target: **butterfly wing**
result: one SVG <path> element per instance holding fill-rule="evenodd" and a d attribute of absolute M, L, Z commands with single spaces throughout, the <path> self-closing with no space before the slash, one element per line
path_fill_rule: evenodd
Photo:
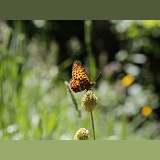
<path fill-rule="evenodd" d="M 87 90 L 88 90 L 95 84 L 94 82 L 90 82 L 89 78 L 85 70 L 81 64 L 80 62 L 76 62 L 73 66 L 72 71 L 72 79 L 70 83 L 71 89 L 75 92 L 80 92 L 86 89 Z"/>
<path fill-rule="evenodd" d="M 75 79 L 80 80 L 80 81 L 84 79 L 88 81 L 90 81 L 88 76 L 85 70 L 81 64 L 80 62 L 76 62 L 73 66 L 72 71 L 72 78 Z"/>
<path fill-rule="evenodd" d="M 82 91 L 80 87 L 80 81 L 78 80 L 72 79 L 70 82 L 70 86 L 73 91 L 76 92 L 81 92 Z"/>

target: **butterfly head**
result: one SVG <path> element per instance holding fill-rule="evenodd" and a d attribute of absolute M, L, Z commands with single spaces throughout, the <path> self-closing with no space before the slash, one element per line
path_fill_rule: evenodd
<path fill-rule="evenodd" d="M 96 82 L 90 82 L 90 84 L 88 90 L 89 90 L 94 86 L 96 85 Z"/>
<path fill-rule="evenodd" d="M 90 82 L 91 87 L 92 86 L 95 86 L 96 84 L 96 82 Z"/>

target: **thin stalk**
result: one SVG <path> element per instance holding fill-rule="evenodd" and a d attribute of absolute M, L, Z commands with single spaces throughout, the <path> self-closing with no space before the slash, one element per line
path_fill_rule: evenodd
<path fill-rule="evenodd" d="M 91 116 L 92 128 L 94 140 L 96 139 L 95 136 L 94 121 L 92 111 L 92 109 L 90 113 L 91 113 Z"/>
<path fill-rule="evenodd" d="M 69 83 L 66 81 L 64 82 L 66 86 L 71 97 L 71 99 L 78 113 L 78 116 L 81 117 L 81 113 L 79 109 L 78 110 L 78 105 L 74 96 L 69 86 Z"/>

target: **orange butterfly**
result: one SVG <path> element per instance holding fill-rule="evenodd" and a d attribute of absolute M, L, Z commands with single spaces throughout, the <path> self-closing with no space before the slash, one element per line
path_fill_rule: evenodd
<path fill-rule="evenodd" d="M 95 82 L 90 82 L 89 78 L 85 70 L 81 64 L 80 62 L 75 62 L 77 63 L 74 63 L 72 70 L 72 80 L 70 81 L 70 85 L 71 89 L 75 92 L 80 92 L 84 90 L 88 90 L 87 91 L 91 89 L 93 85 L 94 86 L 97 83 Z"/>

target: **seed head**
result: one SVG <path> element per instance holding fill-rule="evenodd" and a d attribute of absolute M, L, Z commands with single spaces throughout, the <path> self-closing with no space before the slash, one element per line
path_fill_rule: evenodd
<path fill-rule="evenodd" d="M 86 110 L 84 111 L 91 112 L 89 111 L 94 110 L 97 105 L 98 100 L 96 96 L 94 96 L 96 95 L 92 93 L 94 92 L 88 91 L 87 91 L 82 98 L 82 102 L 81 106 Z"/>
<path fill-rule="evenodd" d="M 80 128 L 76 133 L 73 140 L 89 140 L 90 139 L 89 132 L 89 131 L 84 128 Z"/>

